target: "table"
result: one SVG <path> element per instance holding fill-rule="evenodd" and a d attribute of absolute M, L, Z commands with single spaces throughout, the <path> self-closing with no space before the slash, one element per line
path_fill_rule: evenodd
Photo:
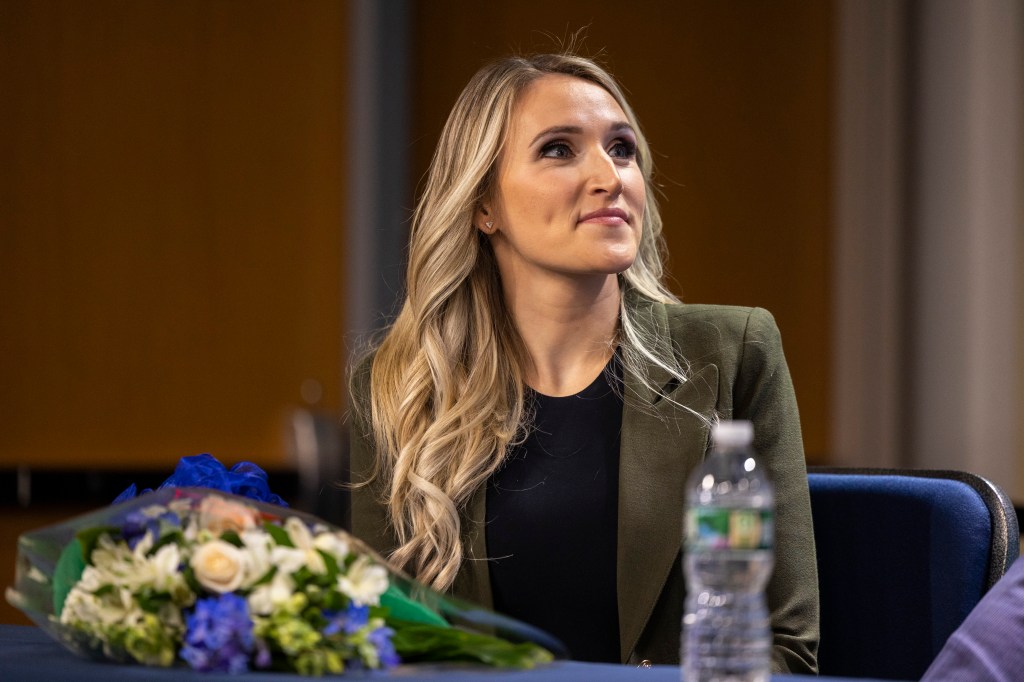
<path fill-rule="evenodd" d="M 277 673 L 254 672 L 244 677 L 210 673 L 197 673 L 181 668 L 165 669 L 107 664 L 81 659 L 64 649 L 36 627 L 16 625 L 0 625 L 0 680 L 62 682 L 126 680 L 144 680 L 152 682 L 187 679 L 202 682 L 210 681 L 273 680 L 294 682 L 305 678 Z M 384 673 L 362 673 L 351 675 L 354 679 L 395 680 L 402 682 L 438 682 L 450 680 L 468 682 L 474 680 L 497 682 L 679 682 L 679 669 L 675 666 L 659 666 L 643 669 L 619 665 L 560 661 L 534 670 L 524 671 L 499 670 L 474 666 L 406 666 Z M 840 682 L 840 678 L 814 678 L 795 675 L 774 675 L 771 682 L 809 682 L 813 680 Z M 850 678 L 843 678 L 842 682 L 850 682 Z"/>

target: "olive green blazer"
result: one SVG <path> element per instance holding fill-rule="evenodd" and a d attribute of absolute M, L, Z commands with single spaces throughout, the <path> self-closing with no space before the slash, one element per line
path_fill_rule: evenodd
<path fill-rule="evenodd" d="M 678 662 L 685 590 L 681 559 L 684 502 L 688 475 L 709 451 L 709 429 L 688 411 L 729 419 L 750 419 L 755 427 L 754 447 L 766 465 L 777 490 L 775 567 L 767 593 L 774 637 L 773 671 L 814 674 L 819 631 L 816 563 L 804 455 L 795 396 L 774 318 L 764 309 L 680 304 L 667 305 L 630 295 L 629 303 L 640 328 L 665 352 L 672 348 L 689 375 L 682 383 L 652 363 L 647 384 L 627 371 L 624 377 L 624 402 L 620 447 L 617 574 L 621 659 L 625 664 Z M 492 607 L 484 530 L 486 486 L 482 486 L 461 513 L 463 541 L 467 557 L 452 589 L 455 596 Z M 377 486 L 372 484 L 352 491 L 353 532 L 385 556 L 397 546 Z M 353 483 L 372 469 L 375 454 L 365 421 L 356 412 L 352 427 L 351 466 Z M 366 404 L 371 359 L 357 369 L 353 380 L 354 404 Z"/>

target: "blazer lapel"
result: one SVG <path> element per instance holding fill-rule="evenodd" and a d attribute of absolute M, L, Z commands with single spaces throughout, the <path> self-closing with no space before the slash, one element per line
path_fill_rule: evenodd
<path fill-rule="evenodd" d="M 624 402 L 620 445 L 617 566 L 617 584 L 621 655 L 627 661 L 639 639 L 682 545 L 683 515 L 688 474 L 703 458 L 710 438 L 706 426 L 686 408 L 708 417 L 714 413 L 718 395 L 718 368 L 711 363 L 689 375 L 687 381 L 681 383 L 656 365 L 648 366 L 649 385 L 628 371 L 624 377 Z M 461 519 L 465 558 L 453 588 L 453 595 L 491 609 L 493 605 L 484 533 L 486 485 L 475 492 Z M 673 346 L 664 307 L 657 304 L 637 311 L 640 325 L 649 336 L 656 339 L 661 357 Z"/>
<path fill-rule="evenodd" d="M 710 438 L 706 425 L 685 408 L 709 417 L 713 414 L 718 395 L 718 368 L 710 363 L 680 382 L 656 365 L 649 368 L 649 385 L 627 372 L 624 378 L 624 402 L 620 448 L 617 566 L 617 580 L 621 655 L 623 662 L 629 659 L 655 606 L 682 545 L 684 503 L 689 472 L 703 459 Z M 656 305 L 641 312 L 640 321 L 657 340 L 663 353 L 673 346 L 663 306 Z"/>

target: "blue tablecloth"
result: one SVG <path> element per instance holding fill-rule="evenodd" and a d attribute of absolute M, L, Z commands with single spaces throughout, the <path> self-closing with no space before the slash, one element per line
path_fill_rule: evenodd
<path fill-rule="evenodd" d="M 196 673 L 186 669 L 159 669 L 140 666 L 119 666 L 80 659 L 50 639 L 43 631 L 31 626 L 0 625 L 0 680 L 15 682 L 38 680 L 49 682 L 132 680 L 146 680 L 153 681 L 187 679 L 205 682 L 219 680 L 295 680 L 302 679 L 292 675 L 264 673 L 252 673 L 242 678 L 223 674 Z M 365 673 L 352 676 L 359 679 L 439 682 L 443 680 L 491 680 L 495 682 L 613 682 L 632 680 L 650 682 L 680 682 L 680 672 L 676 666 L 656 666 L 642 670 L 628 666 L 561 661 L 531 671 L 510 671 L 476 667 L 454 666 L 406 666 L 384 673 Z M 774 675 L 771 682 L 809 682 L 813 679 L 838 682 L 840 678 L 814 678 L 791 675 Z"/>

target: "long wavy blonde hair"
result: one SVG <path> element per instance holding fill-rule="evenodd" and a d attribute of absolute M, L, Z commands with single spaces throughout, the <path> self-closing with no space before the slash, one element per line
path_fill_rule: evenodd
<path fill-rule="evenodd" d="M 370 479 L 382 478 L 383 500 L 399 543 L 390 559 L 423 582 L 443 590 L 452 586 L 464 556 L 459 512 L 502 462 L 509 447 L 524 436 L 529 418 L 524 408 L 524 374 L 528 354 L 504 301 L 494 255 L 488 238 L 473 225 L 474 211 L 492 194 L 499 156 L 520 94 L 535 80 L 547 74 L 570 75 L 596 84 L 611 94 L 621 107 L 637 135 L 638 163 L 646 183 L 646 208 L 637 258 L 620 277 L 620 287 L 664 303 L 677 301 L 663 284 L 661 221 L 651 183 L 652 166 L 649 148 L 633 111 L 613 78 L 593 61 L 564 53 L 498 60 L 476 73 L 458 98 L 443 129 L 412 224 L 404 305 L 373 355 L 369 396 L 353 407 L 367 416 L 378 458 Z M 675 358 L 654 356 L 656 345 L 642 338 L 623 302 L 617 342 L 626 371 L 643 379 L 651 362 L 682 378 L 684 373 Z"/>

